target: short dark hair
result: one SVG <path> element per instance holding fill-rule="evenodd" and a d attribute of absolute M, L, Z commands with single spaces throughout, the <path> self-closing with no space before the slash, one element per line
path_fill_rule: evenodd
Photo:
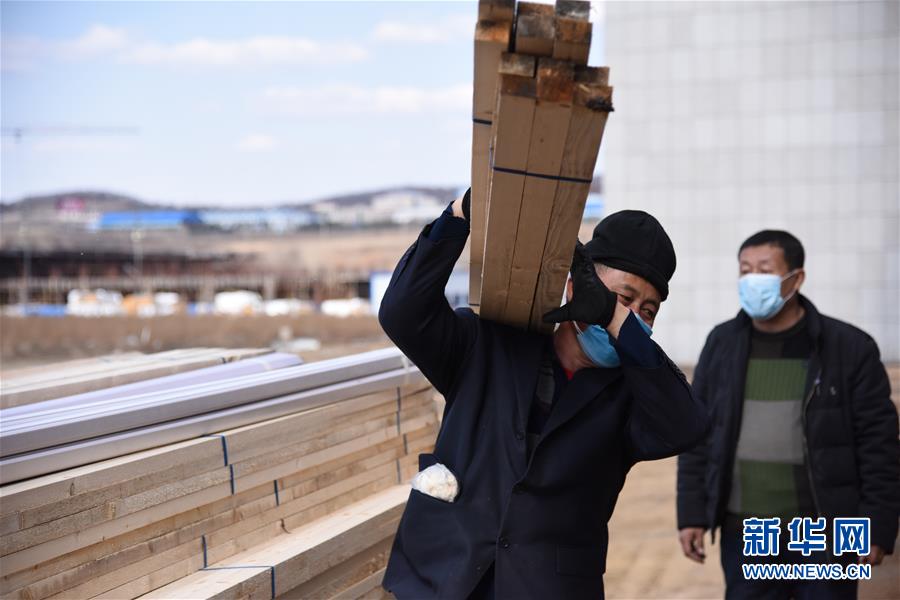
<path fill-rule="evenodd" d="M 772 245 L 782 249 L 787 264 L 790 271 L 804 267 L 805 253 L 802 243 L 795 236 L 788 232 L 780 230 L 763 230 L 752 235 L 743 242 L 739 249 L 738 256 L 745 248 L 766 245 Z"/>

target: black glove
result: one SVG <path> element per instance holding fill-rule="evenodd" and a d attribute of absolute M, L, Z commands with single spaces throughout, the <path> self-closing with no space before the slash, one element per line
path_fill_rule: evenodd
<path fill-rule="evenodd" d="M 578 241 L 574 253 L 571 270 L 574 288 L 572 301 L 543 315 L 543 321 L 549 323 L 558 323 L 568 321 L 575 321 L 598 325 L 602 327 L 608 326 L 614 314 L 617 301 L 617 295 L 609 290 L 597 275 L 593 261 L 582 243 Z"/>
<path fill-rule="evenodd" d="M 462 210 L 466 221 L 470 222 L 471 220 L 470 216 L 471 192 L 471 188 L 472 187 L 468 188 L 463 197 L 462 204 Z"/>

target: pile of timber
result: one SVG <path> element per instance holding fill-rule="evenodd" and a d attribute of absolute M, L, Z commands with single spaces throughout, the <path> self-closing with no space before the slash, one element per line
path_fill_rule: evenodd
<path fill-rule="evenodd" d="M 308 598 L 377 596 L 389 549 L 418 464 L 417 455 L 432 449 L 438 428 L 440 399 L 422 376 L 395 348 L 366 356 L 353 367 L 353 357 L 322 362 L 307 382 L 283 379 L 278 398 L 248 402 L 239 409 L 283 399 L 290 411 L 180 441 L 0 486 L 0 594 L 5 598 L 133 598 L 152 592 L 155 598 Z M 343 365 L 344 379 L 326 376 L 328 363 Z M 378 373 L 358 376 L 364 362 L 373 363 Z M 315 402 L 288 403 L 319 392 Z M 169 422 L 173 424 L 205 416 L 197 415 Z M 391 358 L 404 361 L 398 370 Z"/>
<path fill-rule="evenodd" d="M 557 0 L 556 6 L 510 0 L 481 0 L 475 35 L 471 217 L 470 304 L 483 317 L 525 329 L 546 332 L 552 328 L 541 320 L 543 313 L 560 305 L 607 117 L 612 110 L 612 89 L 608 84 L 608 67 L 587 67 L 592 29 L 589 17 L 589 1 Z"/>
<path fill-rule="evenodd" d="M 60 397 L 84 393 L 173 374 L 185 372 L 271 353 L 269 349 L 190 348 L 147 354 L 132 352 L 75 360 L 55 364 L 51 367 L 41 366 L 23 368 L 4 375 L 0 384 L 0 408 L 8 408 Z"/>
<path fill-rule="evenodd" d="M 391 348 L 305 365 L 283 367 L 271 371 L 256 369 L 240 376 L 190 379 L 189 384 L 144 392 L 143 387 L 116 394 L 100 393 L 98 397 L 63 398 L 0 411 L 0 483 L 7 483 L 195 437 L 311 408 L 404 382 L 410 375 L 409 363 L 397 349 Z M 159 387 L 148 382 L 147 387 Z"/>

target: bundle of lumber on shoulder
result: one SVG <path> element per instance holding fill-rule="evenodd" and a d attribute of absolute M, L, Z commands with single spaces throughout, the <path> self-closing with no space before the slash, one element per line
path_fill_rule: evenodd
<path fill-rule="evenodd" d="M 134 598 L 155 591 L 153 598 L 371 597 L 380 592 L 381 575 L 409 489 L 406 484 L 418 469 L 418 453 L 431 451 L 438 428 L 441 400 L 413 365 L 394 370 L 387 357 L 403 358 L 395 348 L 367 357 L 386 372 L 359 377 L 346 369 L 344 382 L 321 377 L 329 369 L 318 368 L 320 397 L 316 404 L 293 404 L 290 412 L 152 448 L 0 486 L 0 596 L 31 600 L 50 598 Z M 314 391 L 295 380 L 295 391 L 281 386 L 280 397 L 251 402 L 248 406 L 301 397 Z"/>
<path fill-rule="evenodd" d="M 588 1 L 558 0 L 555 5 L 509 0 L 479 0 L 479 20 L 475 29 L 470 272 L 470 304 L 482 317 L 530 330 L 546 332 L 552 328 L 540 319 L 545 312 L 560 305 L 608 114 L 612 111 L 612 89 L 608 84 L 608 67 L 586 67 L 592 34 Z"/>

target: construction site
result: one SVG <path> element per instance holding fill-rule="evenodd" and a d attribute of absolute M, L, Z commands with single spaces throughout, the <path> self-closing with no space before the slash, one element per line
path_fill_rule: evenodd
<path fill-rule="evenodd" d="M 381 328 L 378 308 L 395 266 L 423 229 L 470 186 L 375 193 L 376 202 L 337 201 L 277 214 L 279 226 L 257 226 L 273 215 L 179 214 L 152 209 L 162 225 L 146 226 L 151 208 L 103 198 L 89 225 L 60 227 L 58 214 L 72 214 L 73 198 L 48 200 L 39 220 L 19 206 L 0 220 L 0 527 L 0 597 L 21 600 L 101 598 L 378 600 L 396 597 L 381 585 L 422 457 L 431 456 L 447 415 L 445 398 Z M 666 224 L 678 253 L 678 270 L 653 337 L 690 380 L 706 334 L 737 312 L 735 251 L 743 238 L 762 227 L 793 229 L 807 245 L 808 294 L 824 312 L 855 324 L 873 336 L 890 381 L 891 402 L 900 410 L 900 185 L 898 113 L 900 18 L 897 2 L 607 2 L 601 2 L 482 0 L 470 3 L 471 105 L 470 235 L 445 291 L 449 306 L 528 335 L 555 333 L 543 316 L 562 304 L 577 240 L 588 241 L 600 219 L 585 208 L 602 193 L 604 215 L 625 208 L 648 210 Z M 704 565 L 688 561 L 679 545 L 676 515 L 677 457 L 635 463 L 629 471 L 608 527 L 603 590 L 608 599 L 715 599 L 726 595 L 718 542 L 708 547 Z M 900 560 L 895 549 L 858 587 L 859 599 L 900 600 Z M 815 105 L 833 136 L 795 125 L 820 99 L 824 79 L 834 102 Z M 840 130 L 849 111 L 863 133 L 850 140 Z M 818 164 L 832 153 L 851 158 L 856 168 Z M 773 75 L 775 65 L 798 53 L 807 59 Z M 861 232 L 860 240 L 831 243 L 843 231 Z M 603 65 L 588 64 L 601 38 Z M 767 109 L 787 115 L 775 123 L 765 120 Z M 749 94 L 764 97 L 755 108 L 747 109 Z M 98 234 L 96 223 L 114 224 Z"/>

